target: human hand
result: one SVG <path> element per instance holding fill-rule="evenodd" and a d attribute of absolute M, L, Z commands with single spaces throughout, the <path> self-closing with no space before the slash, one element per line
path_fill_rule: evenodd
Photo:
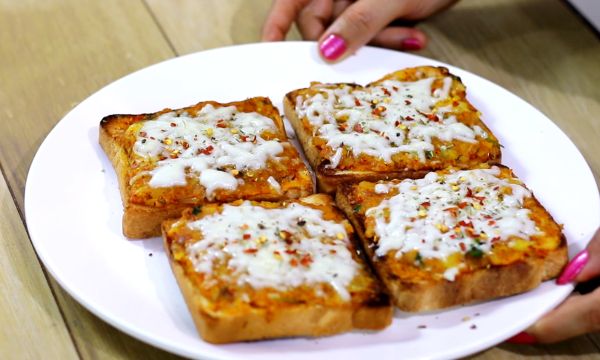
<path fill-rule="evenodd" d="M 401 50 L 417 50 L 422 48 L 426 45 L 427 39 L 424 33 L 416 28 L 401 26 L 390 26 L 391 22 L 398 19 L 412 21 L 423 19 L 452 5 L 456 0 L 316 0 L 274 0 L 268 17 L 263 27 L 262 41 L 283 41 L 293 22 L 296 22 L 304 40 L 319 40 L 319 48 L 321 56 L 327 61 L 338 61 L 353 53 L 362 46 L 368 43 L 378 46 Z"/>
<path fill-rule="evenodd" d="M 584 295 L 576 294 L 571 296 L 563 303 L 539 320 L 524 332 L 508 340 L 513 343 L 553 343 L 584 334 L 600 330 L 600 288 Z M 577 283 L 589 281 L 600 276 L 600 229 L 598 229 L 586 249 L 575 256 L 569 263 L 557 281 L 559 285 L 566 284 L 573 281 Z"/>

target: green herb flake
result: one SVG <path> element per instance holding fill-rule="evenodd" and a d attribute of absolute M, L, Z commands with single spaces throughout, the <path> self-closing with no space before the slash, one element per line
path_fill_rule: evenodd
<path fill-rule="evenodd" d="M 481 258 L 483 255 L 483 251 L 479 248 L 473 245 L 472 245 L 466 254 L 474 258 Z"/>
<path fill-rule="evenodd" d="M 353 209 L 354 213 L 358 213 L 361 209 L 362 204 L 361 206 L 361 204 L 356 204 L 358 205 L 355 205 Z"/>
<path fill-rule="evenodd" d="M 194 215 L 199 215 L 201 212 L 201 206 L 195 206 L 194 208 L 193 206 L 192 213 Z"/>

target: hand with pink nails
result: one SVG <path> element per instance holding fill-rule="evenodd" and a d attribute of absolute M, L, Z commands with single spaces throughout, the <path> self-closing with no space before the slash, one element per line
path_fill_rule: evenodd
<path fill-rule="evenodd" d="M 318 40 L 320 53 L 325 60 L 330 62 L 339 61 L 351 54 L 367 43 L 378 46 L 401 50 L 417 50 L 426 46 L 427 38 L 423 32 L 413 27 L 401 26 L 393 26 L 393 21 L 397 20 L 414 21 L 426 18 L 452 5 L 456 0 L 329 0 L 274 0 L 268 17 L 263 28 L 262 41 L 283 41 L 291 26 L 295 21 L 304 40 Z"/>
<path fill-rule="evenodd" d="M 509 340 L 509 342 L 526 344 L 539 343 L 553 343 L 583 334 L 600 331 L 600 288 L 583 295 L 575 293 L 555 309 L 546 315 L 524 332 Z M 600 277 L 600 228 L 586 248 L 571 259 L 556 282 L 561 285 L 573 282 L 578 283 L 585 282 Z"/>

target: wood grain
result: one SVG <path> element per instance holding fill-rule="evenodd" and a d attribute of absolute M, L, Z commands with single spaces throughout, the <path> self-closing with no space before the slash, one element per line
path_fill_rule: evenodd
<path fill-rule="evenodd" d="M 54 124 L 79 102 L 109 82 L 140 68 L 173 56 L 173 52 L 142 1 L 90 1 L 64 0 L 48 2 L 28 0 L 28 1 L 0 1 L 0 106 L 0 132 L 3 136 L 0 146 L 0 163 L 20 211 L 23 212 L 23 195 L 26 174 L 36 149 Z M 50 329 L 42 322 L 32 322 L 31 327 L 40 326 L 41 331 L 60 333 L 69 330 L 75 345 L 82 358 L 169 358 L 167 354 L 131 338 L 101 321 L 75 302 L 54 280 L 49 283 L 54 291 L 67 325 L 55 323 L 56 329 Z M 38 264 L 28 239 L 10 236 L 12 240 L 21 242 L 19 246 L 30 249 L 22 255 L 28 257 L 17 267 L 17 271 L 34 271 L 26 263 Z M 30 351 L 45 355 L 45 343 L 29 341 Z M 18 298 L 27 296 L 26 292 L 15 291 L 12 295 Z M 19 331 L 29 331 L 29 326 L 22 326 Z M 68 358 L 53 355 L 46 358 Z M 2 341 L 10 341 L 3 333 Z"/>
<path fill-rule="evenodd" d="M 0 176 L 0 283 L 2 287 L 0 295 L 0 359 L 38 359 L 42 358 L 67 359 L 77 359 L 78 355 L 43 272 L 33 250 L 4 178 Z"/>

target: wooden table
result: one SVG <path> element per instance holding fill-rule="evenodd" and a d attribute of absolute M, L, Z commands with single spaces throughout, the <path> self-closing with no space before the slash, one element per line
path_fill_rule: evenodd
<path fill-rule="evenodd" d="M 38 358 L 55 359 L 84 358 L 169 358 L 174 356 L 143 343 L 115 329 L 87 311 L 62 290 L 37 259 L 26 230 L 23 207 L 23 197 L 27 173 L 35 152 L 52 127 L 73 107 L 101 87 L 129 73 L 154 63 L 180 55 L 221 46 L 260 41 L 260 29 L 269 7 L 270 0 L 185 0 L 171 1 L 149 0 L 53 0 L 1 0 L 0 8 L 0 170 L 0 281 L 0 359 Z M 590 165 L 598 182 L 600 178 L 600 46 L 597 34 L 563 2 L 546 0 L 464 0 L 454 8 L 419 25 L 432 39 L 427 49 L 420 54 L 467 69 L 505 87 L 531 103 L 555 122 L 576 144 Z M 481 358 L 516 358 L 533 356 L 599 358 L 600 336 L 593 334 L 550 346 L 521 346 L 504 344 L 474 356 Z M 294 30 L 288 38 L 300 39 Z"/>

